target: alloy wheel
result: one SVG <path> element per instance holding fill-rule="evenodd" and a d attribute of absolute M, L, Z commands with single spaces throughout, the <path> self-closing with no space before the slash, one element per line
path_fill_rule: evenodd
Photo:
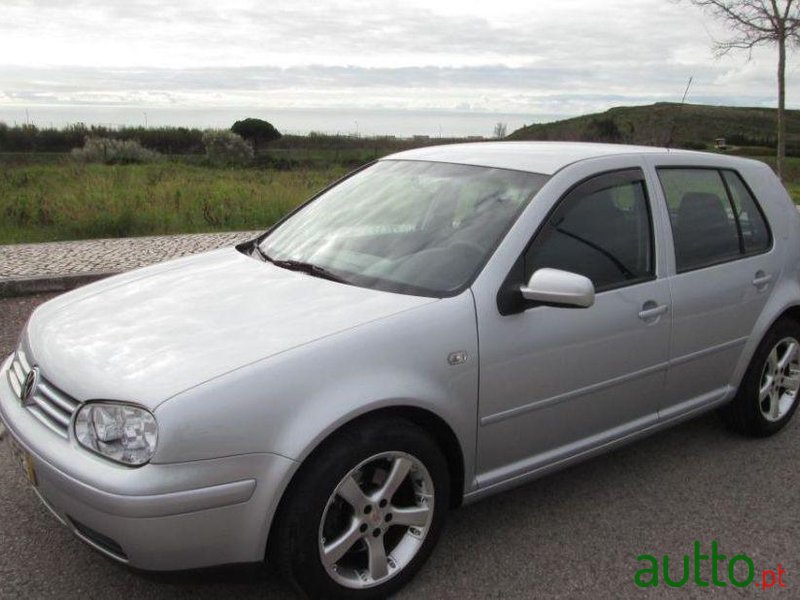
<path fill-rule="evenodd" d="M 778 422 L 790 411 L 796 400 L 798 391 L 800 387 L 800 343 L 791 336 L 783 339 L 774 346 L 768 357 L 762 373 L 759 388 L 759 408 L 762 415 L 769 422 Z"/>
<path fill-rule="evenodd" d="M 366 459 L 354 468 L 341 480 L 327 502 L 319 528 L 319 549 L 321 561 L 329 575 L 339 584 L 349 588 L 360 589 L 372 587 L 385 583 L 404 569 L 418 553 L 432 524 L 435 492 L 432 478 L 421 461 L 409 454 L 402 452 L 385 452 Z"/>

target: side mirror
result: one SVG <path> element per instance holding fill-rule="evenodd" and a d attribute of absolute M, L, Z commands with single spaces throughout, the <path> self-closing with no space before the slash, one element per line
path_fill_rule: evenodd
<path fill-rule="evenodd" d="M 594 304 L 595 296 L 595 290 L 592 281 L 584 276 L 570 272 L 548 268 L 542 268 L 533 273 L 527 285 L 520 288 L 522 295 L 526 300 L 553 305 L 587 308 Z"/>

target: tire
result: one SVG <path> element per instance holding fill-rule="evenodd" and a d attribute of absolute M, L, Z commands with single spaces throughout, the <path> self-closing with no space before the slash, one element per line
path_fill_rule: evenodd
<path fill-rule="evenodd" d="M 769 330 L 756 350 L 734 400 L 720 411 L 723 419 L 730 428 L 739 433 L 754 437 L 766 437 L 777 433 L 789 422 L 797 408 L 800 383 L 800 323 L 785 317 L 778 320 Z"/>
<path fill-rule="evenodd" d="M 361 421 L 339 432 L 315 451 L 299 471 L 282 500 L 271 536 L 268 557 L 300 592 L 311 598 L 340 599 L 365 599 L 384 598 L 396 592 L 412 578 L 428 558 L 440 536 L 450 502 L 450 478 L 446 460 L 435 440 L 421 428 L 403 419 Z"/>

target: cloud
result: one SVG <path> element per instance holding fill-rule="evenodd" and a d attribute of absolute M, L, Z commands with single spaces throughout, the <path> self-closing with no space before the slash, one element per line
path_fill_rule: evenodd
<path fill-rule="evenodd" d="M 661 0 L 559 0 L 472 2 L 465 0 L 407 0 L 401 3 L 378 0 L 277 0 L 181 1 L 129 0 L 123 3 L 94 0 L 4 0 L 0 31 L 0 106 L 173 106 L 185 108 L 238 105 L 463 110 L 571 115 L 620 104 L 679 99 L 690 75 L 696 78 L 690 100 L 732 104 L 769 105 L 774 97 L 774 55 L 769 49 L 757 51 L 749 62 L 742 55 L 715 61 L 710 50 L 712 38 L 725 36 L 725 31 L 688 3 L 675 4 Z M 790 105 L 800 89 L 791 79 L 789 91 Z"/>

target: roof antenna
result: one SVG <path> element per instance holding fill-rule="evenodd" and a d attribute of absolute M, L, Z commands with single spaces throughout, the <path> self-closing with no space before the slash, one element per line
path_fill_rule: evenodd
<path fill-rule="evenodd" d="M 668 140 L 666 146 L 667 149 L 670 149 L 672 145 L 676 126 L 677 118 L 681 113 L 685 104 L 689 91 L 693 82 L 693 75 L 689 79 L 689 80 L 686 88 L 681 102 L 678 109 L 673 117 L 670 131 Z"/>

